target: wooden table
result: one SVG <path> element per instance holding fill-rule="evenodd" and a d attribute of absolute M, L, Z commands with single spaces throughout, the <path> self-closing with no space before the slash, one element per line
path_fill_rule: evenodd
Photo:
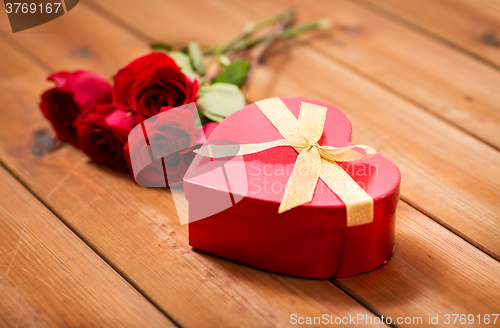
<path fill-rule="evenodd" d="M 151 41 L 168 41 L 178 45 L 197 38 L 204 45 L 223 43 L 245 26 L 290 5 L 289 0 L 217 0 L 82 1 L 71 12 L 42 26 L 12 35 L 5 13 L 1 16 L 0 53 L 0 327 L 272 327 L 293 325 L 294 319 L 326 316 L 343 319 L 345 326 L 355 326 L 344 318 L 363 316 L 358 326 L 430 326 L 429 317 L 438 317 L 440 327 L 483 327 L 488 314 L 491 326 L 500 309 L 500 51 L 500 0 L 296 0 L 299 22 L 326 16 L 334 22 L 330 31 L 314 33 L 274 48 L 257 70 L 247 94 L 249 101 L 285 95 L 312 97 L 339 106 L 353 122 L 355 143 L 371 145 L 398 165 L 402 173 L 401 198 L 397 214 L 396 252 L 387 264 L 372 272 L 348 278 L 325 280 L 303 279 L 270 273 L 228 261 L 189 247 L 186 226 L 179 225 L 169 190 L 149 189 L 136 185 L 129 176 L 113 172 L 90 161 L 82 152 L 67 144 L 48 154 L 43 148 L 52 132 L 38 109 L 39 95 L 50 86 L 44 79 L 53 70 L 91 69 L 108 76 L 136 57 L 145 54 Z M 465 315 L 467 324 L 454 319 L 453 314 Z M 394 320 L 390 325 L 380 323 L 380 316 Z M 467 323 L 473 314 L 474 324 Z"/>

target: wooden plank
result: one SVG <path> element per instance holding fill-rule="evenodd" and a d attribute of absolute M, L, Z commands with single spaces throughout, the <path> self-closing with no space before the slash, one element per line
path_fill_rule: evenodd
<path fill-rule="evenodd" d="M 374 13 L 352 2 L 344 0 L 328 1 L 286 0 L 249 2 L 242 0 L 226 0 L 229 6 L 237 5 L 262 18 L 292 3 L 297 7 L 299 22 L 327 17 L 334 23 L 331 31 L 313 38 L 312 44 L 319 49 L 353 70 L 403 96 L 499 149 L 500 145 L 500 71 L 480 61 L 406 27 Z M 397 3 L 407 3 L 410 1 L 400 1 Z M 440 0 L 432 3 L 442 3 Z M 419 1 L 412 1 L 415 5 Z"/>
<path fill-rule="evenodd" d="M 432 157 L 439 153 L 435 150 L 442 144 L 431 146 L 431 154 L 423 159 L 423 145 L 434 138 L 428 129 L 443 135 L 444 143 L 454 139 L 481 155 L 477 160 L 483 163 L 496 153 L 473 138 L 466 136 L 458 130 L 379 88 L 319 55 L 306 49 L 296 49 L 289 53 L 278 54 L 269 60 L 269 64 L 259 70 L 255 79 L 261 82 L 250 89 L 250 96 L 254 99 L 271 95 L 298 94 L 314 97 L 337 103 L 344 109 L 353 120 L 358 143 L 380 144 L 383 154 L 389 152 L 404 171 L 404 184 L 413 183 L 409 189 L 426 187 L 423 193 L 433 190 L 440 199 L 441 203 L 449 206 L 448 210 L 458 212 L 462 209 L 451 208 L 454 203 L 439 193 L 439 189 L 450 188 L 450 182 L 442 172 L 436 164 Z M 458 238 L 424 216 L 413 210 L 407 212 L 401 210 L 398 217 L 400 222 L 410 222 L 406 229 L 415 231 L 414 236 L 404 243 L 407 237 L 398 226 L 398 245 L 403 245 L 407 249 L 403 252 L 397 251 L 390 263 L 398 260 L 399 275 L 403 274 L 408 280 L 400 280 L 398 275 L 385 271 L 385 287 L 376 289 L 383 292 L 383 296 L 377 298 L 373 295 L 358 296 L 356 288 L 367 288 L 362 281 L 358 283 L 356 279 L 373 275 L 384 268 L 365 275 L 339 280 L 344 288 L 350 289 L 362 302 L 378 313 L 396 315 L 401 313 L 426 315 L 428 299 L 424 296 L 407 299 L 402 302 L 393 298 L 395 289 L 403 294 L 407 291 L 412 295 L 416 296 L 415 290 L 411 290 L 408 281 L 422 282 L 418 285 L 422 291 L 421 295 L 434 295 L 452 301 L 448 303 L 432 302 L 433 312 L 443 314 L 447 311 L 479 311 L 478 304 L 475 305 L 465 297 L 452 290 L 446 290 L 447 285 L 442 283 L 442 279 L 450 279 L 463 288 L 473 300 L 483 300 L 486 294 L 493 298 L 497 296 L 498 288 L 477 288 L 484 283 L 488 287 L 494 285 L 497 280 L 490 280 L 498 268 L 490 263 L 496 263 L 487 256 L 462 241 L 459 245 L 475 256 L 465 258 L 465 266 L 486 276 L 485 281 L 472 280 L 466 275 L 459 275 L 455 281 L 452 276 L 457 267 L 453 266 L 448 270 L 430 260 L 416 260 L 411 249 L 422 249 L 436 252 L 434 237 L 427 239 L 427 230 L 414 222 L 424 222 L 426 227 L 435 230 L 438 236 L 443 236 L 442 252 L 452 254 Z M 52 194 L 63 195 L 56 204 L 59 211 L 71 211 L 72 207 L 78 206 L 78 198 L 72 195 L 76 193 L 88 202 L 96 192 L 89 191 L 98 188 L 102 194 L 110 196 L 107 200 L 107 206 L 96 202 L 92 209 L 97 213 L 105 212 L 110 213 L 110 208 L 129 213 L 134 213 L 136 219 L 154 228 L 156 223 L 174 226 L 167 216 L 174 216 L 171 207 L 151 201 L 148 195 L 161 194 L 161 191 L 144 190 L 142 194 L 132 195 L 140 198 L 127 198 L 127 206 L 117 201 L 132 193 L 135 187 L 128 184 L 129 180 L 106 170 L 90 169 L 95 166 L 83 164 L 72 172 L 74 185 L 63 184 Z M 262 284 L 258 283 L 248 287 L 248 279 L 239 270 L 257 271 L 232 264 L 222 271 L 234 279 L 230 283 L 244 286 L 241 295 L 261 293 Z M 41 161 L 45 163 L 37 172 L 67 172 L 71 167 L 69 163 L 64 164 L 60 158 L 60 151 L 43 157 Z M 119 256 L 108 250 L 114 246 L 106 244 L 115 242 L 104 239 L 94 226 L 90 227 L 79 222 L 77 228 L 88 235 L 92 235 L 98 245 L 105 245 L 112 257 Z M 9 156 L 9 162 L 13 162 L 29 182 L 36 174 L 27 169 L 31 161 L 21 159 L 17 156 Z M 141 240 L 152 235 L 143 229 L 137 229 L 133 245 L 144 251 L 151 250 L 144 247 Z M 43 186 L 32 184 L 36 192 L 42 196 L 50 192 L 57 180 L 57 178 Z M 200 270 L 207 266 L 219 270 L 226 261 L 210 258 L 204 266 L 199 266 Z M 95 179 L 102 182 L 99 187 L 83 178 L 90 171 L 96 175 Z M 437 183 L 426 177 L 427 171 L 435 168 L 440 179 Z M 177 242 L 170 247 L 184 247 L 185 239 L 175 239 L 169 234 L 169 242 Z M 374 107 L 373 114 L 377 117 L 373 118 L 366 115 L 366 110 L 356 110 Z M 156 294 L 157 285 L 149 284 L 144 289 Z M 135 222 L 126 216 L 122 220 L 123 225 L 129 225 Z M 496 186 L 487 185 L 482 192 L 495 191 Z M 70 65 L 70 60 L 61 55 L 56 59 Z M 434 282 L 440 282 L 439 293 L 433 292 Z M 183 248 L 178 251 L 189 256 L 194 255 L 187 249 Z M 307 86 L 316 76 L 320 80 L 311 87 Z M 419 134 L 423 135 L 415 139 L 416 145 L 412 144 L 413 140 L 408 135 L 414 136 Z M 319 297 L 321 305 L 330 302 L 323 297 Z M 465 166 L 451 168 L 461 173 Z M 201 290 L 198 297 L 205 298 L 205 290 Z M 401 114 L 394 112 L 393 107 L 402 110 Z M 451 154 L 458 149 L 452 144 Z M 155 3 L 157 10 L 162 8 L 160 3 Z M 296 283 L 304 280 L 289 278 Z M 426 123 L 430 128 L 423 128 L 421 123 Z M 133 268 L 127 268 L 132 274 L 136 274 Z M 123 235 L 123 231 L 116 231 L 117 236 Z M 280 304 L 277 297 L 272 303 Z M 75 185 L 79 186 L 77 191 L 72 191 Z M 209 256 L 202 253 L 195 253 L 195 255 Z M 114 223 L 106 221 L 107 227 Z M 443 161 L 443 156 L 438 156 L 439 161 Z M 408 217 L 417 217 L 413 222 Z M 470 165 L 473 161 L 466 161 L 466 165 Z M 222 12 L 221 19 L 228 13 Z M 424 183 L 434 183 L 430 187 Z M 116 189 L 108 187 L 111 183 Z M 67 155 L 70 148 L 64 150 Z M 358 90 L 365 90 L 362 95 Z M 49 196 L 49 203 L 54 203 Z M 287 298 L 284 302 L 292 301 Z M 203 11 L 210 11 L 203 7 Z M 494 239 L 491 244 L 496 245 Z M 114 230 L 119 228 L 113 225 Z"/>
<path fill-rule="evenodd" d="M 399 16 L 425 30 L 480 57 L 500 67 L 500 3 L 495 0 L 481 0 L 477 1 L 463 0 L 442 0 L 438 1 L 428 0 L 417 1 L 407 0 L 366 0 L 394 14 Z"/>
<path fill-rule="evenodd" d="M 80 326 L 109 327 L 113 326 L 130 327 L 144 326 L 153 327 L 175 327 L 175 325 L 141 295 L 100 258 L 1 166 L 0 179 L 2 185 L 0 193 L 0 327 L 76 327 Z"/>
<path fill-rule="evenodd" d="M 378 312 L 391 317 L 395 324 L 398 317 L 422 317 L 422 325 L 413 320 L 413 326 L 429 327 L 429 316 L 434 317 L 438 316 L 440 327 L 484 327 L 484 315 L 500 312 L 500 264 L 449 231 L 440 226 L 406 204 L 402 202 L 398 208 L 396 252 L 387 264 L 372 273 L 348 278 L 336 279 L 336 284 L 355 294 Z M 466 317 L 473 313 L 473 322 L 460 323 L 460 318 L 453 324 L 455 318 L 451 314 L 462 314 Z M 446 313 L 451 316 L 451 324 L 446 324 Z M 497 326 L 500 324 L 500 317 L 493 326 Z M 406 328 L 407 324 L 396 324 Z M 482 318 L 479 322 L 478 314 Z"/>
<path fill-rule="evenodd" d="M 255 80 L 248 93 L 249 100 L 257 100 L 273 96 L 301 95 L 320 99 L 338 105 L 353 122 L 355 142 L 361 144 L 369 144 L 398 164 L 403 175 L 402 198 L 495 258 L 500 260 L 500 243 L 497 237 L 500 233 L 500 223 L 497 219 L 500 206 L 498 199 L 500 192 L 500 156 L 499 152 L 413 104 L 368 81 L 364 77 L 353 73 L 350 68 L 331 61 L 330 57 L 307 47 L 294 47 L 290 52 L 285 44 L 255 73 Z M 174 34 L 197 29 L 188 18 L 193 5 L 189 2 L 176 5 L 176 11 L 168 11 L 169 2 L 152 0 L 151 7 L 136 8 L 133 1 L 119 1 L 122 10 L 116 13 L 120 19 L 127 19 L 143 33 L 147 32 L 134 23 L 136 16 L 148 16 L 149 11 L 157 10 L 165 12 L 165 21 L 178 14 L 187 19 L 178 26 L 178 30 L 162 31 L 160 22 L 150 26 L 149 37 L 161 40 L 167 33 Z M 216 20 L 226 22 L 228 29 L 235 30 L 246 22 L 257 20 L 255 13 L 246 13 L 246 20 L 241 21 L 244 14 L 239 7 L 214 1 L 197 4 L 200 10 L 219 13 Z M 100 4 L 109 10 L 118 4 L 118 0 L 111 0 Z M 237 25 L 226 17 L 238 17 Z"/>
<path fill-rule="evenodd" d="M 500 259 L 500 243 L 497 237 L 500 230 L 500 224 L 498 220 L 500 185 L 500 154 L 492 148 L 465 134 L 460 130 L 394 95 L 388 93 L 345 68 L 333 63 L 321 55 L 310 51 L 301 49 L 270 59 L 268 65 L 255 74 L 255 79 L 261 81 L 249 90 L 250 99 L 260 99 L 275 95 L 280 96 L 295 94 L 323 100 L 335 104 L 344 111 L 353 123 L 354 143 L 371 145 L 398 165 L 402 173 L 401 196 L 408 202 L 495 258 Z M 279 74 L 273 69 L 273 65 L 280 66 Z M 319 81 L 313 84 L 303 81 Z M 293 66 L 293 70 L 284 68 Z"/>
<path fill-rule="evenodd" d="M 37 158 L 30 152 L 33 142 L 31 132 L 48 127 L 37 107 L 39 95 L 47 85 L 43 80 L 47 73 L 10 48 L 5 42 L 0 41 L 0 73 L 9 91 L 0 95 L 0 100 L 7 110 L 0 112 L 0 158 L 73 229 L 136 287 L 181 326 L 192 327 L 230 326 L 241 327 L 277 327 L 289 325 L 291 314 L 300 312 L 302 316 L 322 316 L 325 312 L 335 317 L 361 313 L 374 318 L 373 314 L 327 280 L 298 279 L 264 272 L 221 259 L 199 251 L 193 251 L 189 246 L 186 226 L 179 225 L 172 199 L 168 190 L 143 188 L 135 184 L 129 176 L 115 173 L 91 162 L 78 150 L 66 144 L 55 152 Z M 134 38 L 81 5 L 79 13 L 110 34 L 120 38 L 129 35 L 131 42 L 125 42 L 120 49 L 126 52 Z M 64 16 L 60 20 L 63 28 L 76 28 Z M 54 37 L 59 29 L 53 29 L 54 33 L 46 33 L 47 43 Z M 89 40 L 95 39 L 83 29 L 86 23 L 79 30 Z M 67 54 L 66 48 L 54 48 Z"/>
<path fill-rule="evenodd" d="M 13 34 L 10 30 L 9 23 L 6 15 L 0 15 L 0 31 L 5 31 L 0 36 L 14 40 L 22 46 L 36 50 L 35 56 L 43 65 L 50 66 L 54 69 L 74 69 L 98 70 L 100 74 L 111 76 L 123 65 L 127 64 L 130 60 L 148 53 L 149 49 L 144 41 L 128 36 L 130 35 L 104 33 L 99 24 L 92 24 L 86 20 L 88 9 L 79 5 L 77 11 L 71 11 L 53 22 L 44 24 L 37 27 Z M 85 26 L 86 33 L 92 35 L 92 39 L 86 37 L 82 39 L 81 34 L 72 28 L 63 28 L 68 25 Z M 57 64 L 55 58 L 65 57 L 65 61 Z M 89 45 L 106 44 L 106 47 L 96 47 Z M 58 54 L 57 50 L 64 51 Z M 56 28 L 58 33 L 53 33 Z"/>

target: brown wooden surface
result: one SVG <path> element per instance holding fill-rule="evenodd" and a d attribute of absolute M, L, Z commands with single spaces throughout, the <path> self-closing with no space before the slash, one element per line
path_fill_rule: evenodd
<path fill-rule="evenodd" d="M 118 325 L 123 327 L 140 326 L 146 321 L 149 327 L 172 327 L 176 326 L 100 258 L 12 176 L 4 168 L 0 166 L 0 180 L 2 185 L 0 195 L 0 327 L 12 327 L 96 326 L 100 327 Z"/>
<path fill-rule="evenodd" d="M 434 35 L 438 36 L 446 41 L 458 46 L 475 55 L 490 62 L 498 67 L 500 63 L 500 3 L 495 0 L 480 0 L 476 1 L 464 0 L 442 0 L 438 1 L 428 0 L 410 1 L 388 0 L 362 0 L 371 2 L 393 14 L 399 16 Z"/>
<path fill-rule="evenodd" d="M 19 192 L 28 195 L 30 191 L 86 243 L 117 271 L 113 273 L 94 253 L 66 229 L 75 242 L 88 250 L 79 261 L 93 256 L 92 270 L 100 280 L 93 284 L 111 295 L 117 292 L 111 285 L 118 279 L 127 297 L 119 300 L 140 307 L 139 313 L 152 313 L 147 326 L 170 322 L 186 327 L 223 326 L 288 326 L 292 312 L 301 316 L 348 315 L 421 316 L 425 325 L 428 315 L 500 313 L 500 240 L 500 177 L 498 84 L 500 76 L 497 69 L 439 39 L 431 37 L 358 1 L 298 2 L 299 21 L 328 15 L 334 22 L 332 30 L 304 37 L 300 41 L 283 43 L 269 52 L 266 63 L 257 70 L 247 96 L 252 101 L 273 96 L 297 95 L 312 97 L 338 105 L 353 122 L 355 142 L 371 145 L 398 165 L 402 173 L 402 202 L 398 208 L 397 243 L 396 253 L 386 265 L 370 273 L 331 281 L 293 278 L 264 272 L 193 250 L 187 245 L 187 227 L 179 225 L 169 191 L 138 187 L 130 178 L 92 163 L 78 150 L 67 144 L 53 152 L 37 158 L 31 151 L 35 132 L 49 127 L 37 108 L 40 93 L 49 86 L 43 79 L 52 70 L 87 68 L 109 75 L 137 56 L 147 53 L 150 40 L 184 43 L 195 38 L 205 45 L 223 43 L 248 23 L 278 11 L 291 2 L 223 0 L 219 1 L 181 1 L 150 0 L 139 5 L 133 0 L 109 0 L 105 2 L 83 2 L 66 15 L 32 30 L 11 35 L 6 20 L 0 21 L 0 73 L 2 84 L 0 94 L 0 160 L 27 189 Z M 71 327 L 85 321 L 92 322 L 137 325 L 133 319 L 116 319 L 90 314 L 105 301 L 88 296 L 80 321 L 65 322 Z M 0 317 L 7 326 L 14 326 L 17 318 L 0 299 Z M 50 315 L 75 315 L 61 302 L 54 302 Z M 51 262 L 52 268 L 77 280 L 82 277 L 63 269 L 69 260 L 62 256 L 62 265 Z M 33 326 L 44 314 L 26 311 L 25 326 Z M 24 290 L 31 297 L 51 297 L 38 286 Z M 37 212 L 43 205 L 31 196 L 33 204 L 24 208 Z M 7 247 L 20 238 L 13 235 L 10 242 L 0 239 L 0 247 Z M 47 321 L 53 326 L 64 326 L 58 321 Z M 12 277 L 24 282 L 22 273 Z M 9 194 L 5 184 L 0 191 Z M 81 285 L 92 285 L 87 278 Z M 19 221 L 28 215 L 20 212 Z"/>
<path fill-rule="evenodd" d="M 65 144 L 60 150 L 37 159 L 31 153 L 33 136 L 25 133 L 26 129 L 35 131 L 49 126 L 40 114 L 36 104 L 40 93 L 46 85 L 43 78 L 48 72 L 43 71 L 23 56 L 19 56 L 4 43 L 0 41 L 0 54 L 3 58 L 2 73 L 12 81 L 17 78 L 17 83 L 10 83 L 11 92 L 2 94 L 1 102 L 10 105 L 11 111 L 0 111 L 0 122 L 10 122 L 0 132 L 1 157 L 5 164 L 70 227 L 100 254 L 135 287 L 179 325 L 190 327 L 217 326 L 220 321 L 229 326 L 267 327 L 284 326 L 289 322 L 290 314 L 300 311 L 301 315 L 320 316 L 324 313 L 340 316 L 360 313 L 373 316 L 369 311 L 328 281 L 300 279 L 267 273 L 211 256 L 205 253 L 192 251 L 188 243 L 187 226 L 180 226 L 169 192 L 163 189 L 147 189 L 134 184 L 129 176 L 118 174 L 90 162 L 79 150 Z"/>
<path fill-rule="evenodd" d="M 315 50 L 312 46 L 297 47 L 277 53 L 269 59 L 268 64 L 255 74 L 259 82 L 252 84 L 248 96 L 253 101 L 275 95 L 284 96 L 297 94 L 320 99 L 334 103 L 347 113 L 353 124 L 355 143 L 370 144 L 397 163 L 403 175 L 402 198 L 452 229 L 496 258 L 500 260 L 500 244 L 497 237 L 500 233 L 500 224 L 496 215 L 500 209 L 497 195 L 500 189 L 500 153 L 480 141 L 465 134 L 459 129 L 427 113 L 424 109 L 389 92 Z M 140 17 L 146 17 L 155 10 L 168 12 L 169 3 L 159 0 L 151 1 L 155 6 L 136 8 L 133 1 L 110 0 L 100 5 L 112 7 L 120 4 L 121 21 L 128 17 L 131 25 L 140 27 Z M 241 19 L 256 20 L 256 16 L 226 2 L 224 6 L 215 1 L 198 3 L 197 8 L 205 13 L 217 12 L 229 27 L 234 20 L 226 17 L 239 17 L 239 22 L 233 27 L 242 26 Z M 163 22 L 149 23 L 150 38 L 155 39 L 169 39 L 174 32 L 162 28 Z M 184 1 L 176 6 L 177 11 L 164 14 L 167 20 L 176 16 L 189 17 L 193 4 Z M 178 25 L 188 36 L 197 29 L 190 24 L 191 20 L 186 19 Z M 470 229 L 479 225 L 482 229 Z M 488 176 L 482 174 L 486 169 Z M 207 20 L 214 15 L 207 15 Z M 129 18 L 138 16 L 137 20 Z"/>
<path fill-rule="evenodd" d="M 328 37 L 316 37 L 312 45 L 333 58 L 341 64 L 414 103 L 420 107 L 448 121 L 500 149 L 500 134 L 498 128 L 500 121 L 500 71 L 492 70 L 490 66 L 402 25 L 387 19 L 355 3 L 345 0 L 320 0 L 312 1 L 293 1 L 299 11 L 299 21 L 310 21 L 317 17 L 327 16 L 335 23 Z M 270 1 L 256 1 L 232 0 L 228 2 L 239 4 L 258 17 L 264 17 L 270 12 L 276 12 L 291 2 L 286 0 Z M 413 3 L 417 5 L 418 1 L 398 1 L 398 3 Z M 496 56 L 500 58 L 500 47 Z"/>

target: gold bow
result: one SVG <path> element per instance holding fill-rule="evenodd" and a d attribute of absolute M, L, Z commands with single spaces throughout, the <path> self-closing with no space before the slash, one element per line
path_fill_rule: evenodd
<path fill-rule="evenodd" d="M 318 142 L 322 134 L 326 116 L 327 108 L 309 103 L 302 102 L 298 121 L 289 110 L 280 98 L 269 98 L 255 103 L 285 139 L 255 144 L 241 144 L 237 155 L 251 154 L 279 146 L 292 146 L 299 153 L 293 170 L 287 184 L 278 212 L 281 213 L 311 201 L 319 178 L 339 197 L 346 206 L 347 216 L 347 226 L 354 226 L 366 224 L 373 221 L 373 200 L 336 162 L 359 161 L 373 156 L 377 153 L 372 147 L 360 145 L 352 145 L 339 148 L 319 145 Z M 209 144 L 195 151 L 195 152 L 203 156 L 214 158 L 228 157 L 234 155 L 234 146 Z M 352 149 L 356 147 L 366 150 L 364 155 Z"/>

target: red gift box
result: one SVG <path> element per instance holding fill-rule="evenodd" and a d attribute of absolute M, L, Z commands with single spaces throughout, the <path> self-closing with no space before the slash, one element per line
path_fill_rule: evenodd
<path fill-rule="evenodd" d="M 191 246 L 235 261 L 270 271 L 296 276 L 316 278 L 344 277 L 373 270 L 386 262 L 394 251 L 395 212 L 399 196 L 400 173 L 397 166 L 379 154 L 364 160 L 338 163 L 344 170 L 373 200 L 373 222 L 355 226 L 348 226 L 346 207 L 339 197 L 319 178 L 312 201 L 279 214 L 278 210 L 287 184 L 297 159 L 297 151 L 291 147 L 277 147 L 246 155 L 237 155 L 238 145 L 262 143 L 284 138 L 256 104 L 251 104 L 227 118 L 214 130 L 208 139 L 208 143 L 231 145 L 235 147 L 234 157 L 226 158 L 212 158 L 196 155 L 184 179 L 185 194 L 189 204 L 189 242 Z M 350 146 L 352 131 L 351 123 L 342 112 L 333 106 L 313 99 L 292 97 L 281 99 L 293 115 L 298 118 L 302 102 L 327 107 L 326 116 L 322 135 L 317 144 L 337 147 Z"/>

